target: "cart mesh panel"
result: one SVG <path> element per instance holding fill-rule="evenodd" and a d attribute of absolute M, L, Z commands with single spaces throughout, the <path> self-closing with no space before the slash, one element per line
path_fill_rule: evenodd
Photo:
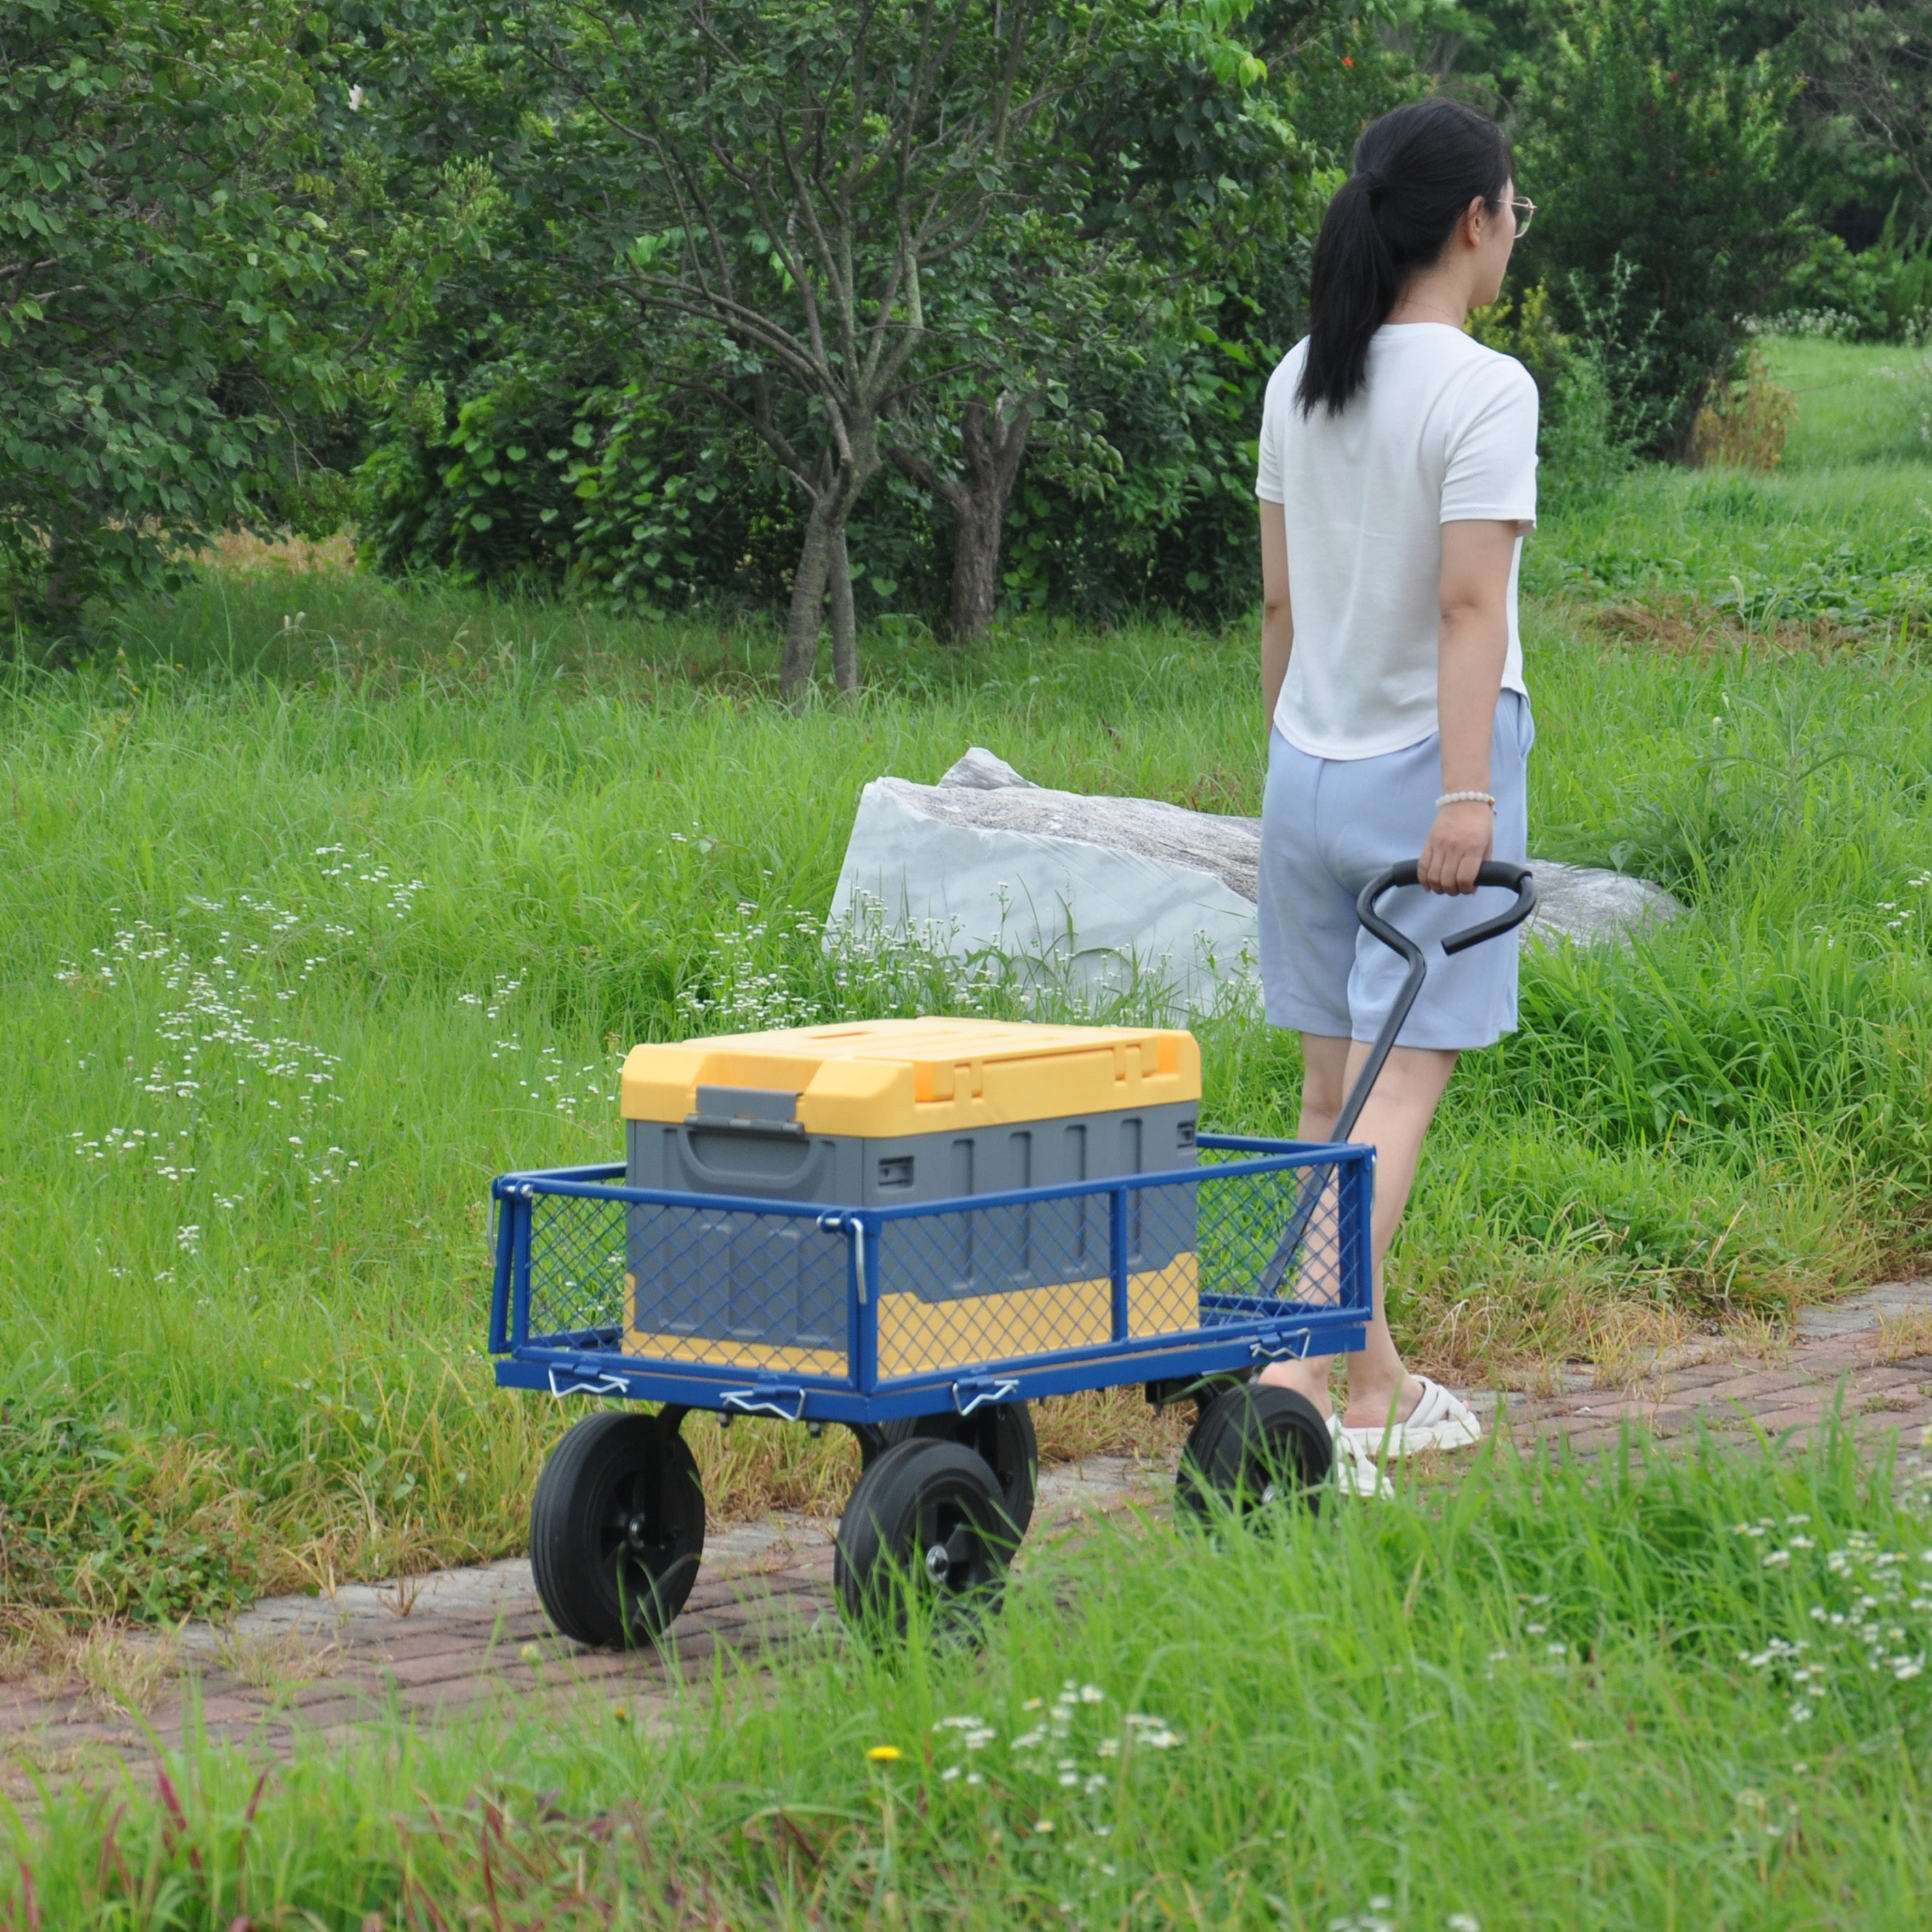
<path fill-rule="evenodd" d="M 530 1330 L 532 1341 L 554 1346 L 621 1345 L 625 1353 L 740 1368 L 782 1368 L 843 1376 L 848 1370 L 845 1345 L 848 1246 L 843 1234 L 820 1231 L 814 1216 L 776 1215 L 540 1193 L 532 1200 Z"/>
<path fill-rule="evenodd" d="M 782 1369 L 803 1373 L 844 1376 L 847 1372 L 848 1244 L 844 1234 L 820 1229 L 816 1216 L 764 1213 L 722 1206 L 698 1208 L 634 1202 L 628 1208 L 626 1253 L 634 1292 L 626 1309 L 626 1353 L 744 1369 Z"/>
<path fill-rule="evenodd" d="M 818 1214 L 758 1214 L 738 1208 L 672 1208 L 638 1201 L 632 1205 L 626 1252 L 637 1288 L 626 1352 L 740 1368 L 785 1368 L 812 1376 L 842 1376 L 846 1371 L 846 1238 L 818 1227 Z"/>
<path fill-rule="evenodd" d="M 1343 1177 L 1332 1163 L 1205 1180 L 1200 1190 L 1202 1326 L 1298 1310 L 1334 1307 L 1344 1300 L 1343 1257 L 1356 1228 L 1360 1209 L 1362 1166 L 1353 1165 Z"/>
<path fill-rule="evenodd" d="M 541 1348 L 621 1351 L 626 1358 L 846 1380 L 850 1323 L 875 1318 L 879 1381 L 998 1364 L 1042 1364 L 1060 1354 L 1159 1337 L 1182 1340 L 1247 1324 L 1258 1353 L 1292 1349 L 1296 1316 L 1342 1307 L 1368 1312 L 1366 1216 L 1372 1172 L 1366 1159 L 1244 1173 L 1225 1171 L 1237 1150 L 1181 1177 L 1074 1196 L 927 1209 L 880 1220 L 863 1281 L 871 1309 L 855 1305 L 853 1244 L 844 1226 L 820 1227 L 818 1212 L 755 1211 L 725 1200 L 696 1206 L 527 1189 L 530 1259 L 524 1340 Z"/>
<path fill-rule="evenodd" d="M 530 1329 L 532 1336 L 614 1339 L 624 1318 L 625 1210 L 620 1202 L 538 1192 L 530 1202 Z"/>
<path fill-rule="evenodd" d="M 882 1379 L 1102 1346 L 1116 1340 L 1192 1334 L 1234 1322 L 1281 1318 L 1342 1302 L 1344 1240 L 1360 1210 L 1360 1166 L 1340 1180 L 1334 1166 L 1219 1178 L 1210 1164 L 1195 1179 L 1050 1201 L 927 1213 L 886 1221 L 879 1236 L 878 1372 Z M 1124 1274 L 1124 1310 L 1117 1306 L 1117 1274 Z M 1115 1269 L 1117 1216 L 1125 1265 Z"/>

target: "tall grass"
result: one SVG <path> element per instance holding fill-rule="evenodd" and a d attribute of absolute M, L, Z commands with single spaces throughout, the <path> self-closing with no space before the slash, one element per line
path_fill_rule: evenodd
<path fill-rule="evenodd" d="M 166 1616 L 289 1585 L 515 1549 L 532 1473 L 560 1418 L 530 1400 L 495 1394 L 482 1356 L 488 1177 L 500 1168 L 608 1156 L 617 1058 L 632 1041 L 715 1026 L 1003 998 L 996 986 L 950 989 L 928 960 L 826 957 L 818 936 L 860 788 L 883 771 L 928 781 L 977 741 L 1043 782 L 1252 812 L 1262 779 L 1251 639 L 1153 625 L 1102 634 L 1024 626 L 968 657 L 908 638 L 875 640 L 862 700 L 793 716 L 767 696 L 776 640 L 756 623 L 648 625 L 338 577 L 215 572 L 176 604 L 136 614 L 117 658 L 55 680 L 17 674 L 0 697 L 0 970 L 16 1050 L 0 1060 L 0 1602 Z M 1538 956 L 1525 970 L 1522 1032 L 1458 1075 L 1392 1270 L 1392 1301 L 1408 1341 L 1438 1369 L 1471 1377 L 1729 1308 L 1772 1308 L 1914 1262 L 1932 1181 L 1927 1067 L 1931 1056 L 1932 679 L 1902 623 L 1796 652 L 1720 626 L 1682 650 L 1607 634 L 1560 598 L 1525 613 L 1540 745 L 1532 767 L 1537 852 L 1661 878 L 1691 913 L 1628 949 Z M 1616 538 L 1639 562 L 1675 556 L 1682 530 L 1644 507 L 1677 502 L 1717 555 L 1721 492 L 1796 488 L 1802 472 L 1773 478 L 1648 476 L 1537 540 L 1559 560 Z M 716 1508 L 830 1502 L 849 1476 L 849 1446 L 694 1426 Z M 1202 1024 L 1210 1117 L 1226 1127 L 1288 1131 L 1299 1081 L 1294 1047 L 1238 1006 Z M 1876 504 L 1922 479 L 1874 470 Z"/>
<path fill-rule="evenodd" d="M 428 1737 L 380 1732 L 347 1750 L 314 1746 L 266 1774 L 245 1754 L 194 1744 L 114 1784 L 55 1793 L 0 1863 L 0 1922 L 58 1924 L 516 1925 L 1060 1926 L 1364 1928 L 1900 1928 L 1922 1923 L 1928 1844 L 1921 1770 L 1932 1742 L 1932 1531 L 1922 1471 L 1872 1466 L 1836 1434 L 1805 1456 L 1638 1454 L 1589 1472 L 1485 1456 L 1455 1488 L 1213 1536 L 1155 1526 L 1097 1528 L 1078 1547 L 1034 1552 L 978 1652 L 922 1643 L 880 1653 L 836 1640 L 810 1644 L 769 1675 L 725 1666 L 662 1727 L 644 1732 L 625 1706 L 586 1699 Z"/>

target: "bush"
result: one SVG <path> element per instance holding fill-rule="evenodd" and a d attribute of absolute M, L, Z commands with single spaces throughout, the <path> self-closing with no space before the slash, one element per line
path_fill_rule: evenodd
<path fill-rule="evenodd" d="M 1690 443 L 1690 459 L 1698 464 L 1721 464 L 1768 471 L 1778 465 L 1797 415 L 1797 396 L 1773 380 L 1762 350 L 1754 345 L 1748 352 L 1743 377 L 1736 382 L 1714 385 L 1694 422 Z"/>
<path fill-rule="evenodd" d="M 1600 307 L 1585 289 L 1573 290 L 1571 305 L 1579 320 L 1574 331 L 1558 326 L 1558 306 L 1546 284 L 1536 283 L 1471 316 L 1469 332 L 1480 341 L 1524 363 L 1538 385 L 1540 398 L 1539 491 L 1545 507 L 1553 508 L 1599 497 L 1633 467 L 1657 430 L 1659 408 L 1648 394 L 1656 316 L 1630 316 L 1628 296 L 1633 272 L 1620 258 L 1613 261 Z"/>
<path fill-rule="evenodd" d="M 1900 237 L 1890 217 L 1877 244 L 1856 254 L 1837 235 L 1820 235 L 1791 274 L 1785 296 L 1790 307 L 1772 325 L 1790 333 L 1828 334 L 1848 340 L 1916 342 L 1923 338 L 1932 320 L 1932 238 Z"/>
<path fill-rule="evenodd" d="M 1527 78 L 1519 100 L 1520 184 L 1544 207 L 1525 251 L 1526 264 L 1550 282 L 1564 328 L 1591 335 L 1606 327 L 1607 367 L 1636 382 L 1628 400 L 1648 406 L 1648 442 L 1656 454 L 1682 454 L 1708 385 L 1732 374 L 1748 322 L 1783 286 L 1802 240 L 1795 166 L 1785 116 L 1796 86 L 1764 56 L 1740 63 L 1724 45 L 1718 0 L 1655 0 L 1634 8 L 1620 0 L 1562 0 L 1548 58 Z"/>
<path fill-rule="evenodd" d="M 785 573 L 772 560 L 796 550 L 796 498 L 732 427 L 709 411 L 678 412 L 675 397 L 646 382 L 587 380 L 584 373 L 512 358 L 485 371 L 454 408 L 440 382 L 419 382 L 376 429 L 374 449 L 361 472 L 370 550 L 378 566 L 392 572 L 444 570 L 462 583 L 560 584 L 617 608 L 676 608 L 729 591 L 770 602 L 783 593 Z"/>

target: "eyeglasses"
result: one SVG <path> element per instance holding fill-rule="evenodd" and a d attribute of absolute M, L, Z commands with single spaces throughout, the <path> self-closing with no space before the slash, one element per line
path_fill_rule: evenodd
<path fill-rule="evenodd" d="M 1515 234 L 1519 239 L 1529 231 L 1536 212 L 1536 204 L 1526 196 L 1512 196 L 1510 204 L 1516 218 Z"/>

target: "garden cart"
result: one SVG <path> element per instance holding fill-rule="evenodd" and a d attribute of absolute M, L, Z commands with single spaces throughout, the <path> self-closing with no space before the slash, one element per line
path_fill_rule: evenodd
<path fill-rule="evenodd" d="M 1035 1471 L 1032 1400 L 1137 1382 L 1156 1403 L 1190 1398 L 1199 1409 L 1179 1478 L 1185 1506 L 1244 1510 L 1320 1488 L 1333 1460 L 1328 1424 L 1303 1396 L 1252 1381 L 1268 1361 L 1358 1349 L 1373 1306 L 1370 1236 L 1373 1149 L 1346 1140 L 1426 973 L 1424 952 L 1376 910 L 1385 893 L 1418 880 L 1412 862 L 1372 880 L 1358 902 L 1364 926 L 1408 961 L 1408 974 L 1328 1144 L 1199 1132 L 1199 1053 L 1190 1034 L 1168 1029 L 1025 1025 L 955 1018 L 859 1022 L 636 1048 L 624 1070 L 626 1159 L 620 1164 L 505 1174 L 496 1180 L 496 1264 L 489 1341 L 500 1385 L 657 1406 L 602 1408 L 576 1424 L 549 1456 L 532 1506 L 531 1558 L 538 1595 L 560 1631 L 586 1644 L 652 1641 L 685 1604 L 704 1551 L 706 1501 L 682 1423 L 694 1410 L 844 1426 L 858 1437 L 862 1467 L 838 1531 L 834 1576 L 842 1604 L 854 1615 L 904 1616 L 908 1590 L 929 1593 L 943 1612 L 992 1596 L 1032 1514 Z M 1452 953 L 1511 929 L 1535 904 L 1527 869 L 1486 863 L 1480 883 L 1514 891 L 1514 904 L 1444 943 Z"/>

